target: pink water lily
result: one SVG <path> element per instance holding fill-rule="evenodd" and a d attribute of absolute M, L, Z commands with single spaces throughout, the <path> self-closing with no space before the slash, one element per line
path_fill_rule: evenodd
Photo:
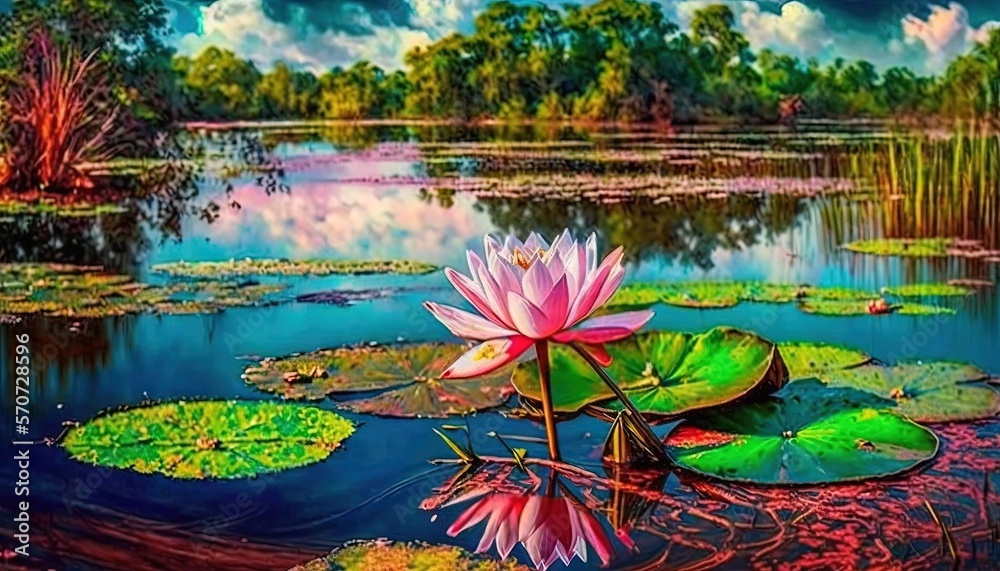
<path fill-rule="evenodd" d="M 534 232 L 522 243 L 516 237 L 508 237 L 503 245 L 488 234 L 485 238 L 485 261 L 471 250 L 467 254 L 471 277 L 449 268 L 445 270 L 447 278 L 479 314 L 431 302 L 424 305 L 456 336 L 481 342 L 443 372 L 442 378 L 465 378 L 483 375 L 509 364 L 538 342 L 579 343 L 605 367 L 611 360 L 602 344 L 627 338 L 649 321 L 653 313 L 647 310 L 588 318 L 612 297 L 624 278 L 623 248 L 619 247 L 599 261 L 594 233 L 584 244 L 577 243 L 566 229 L 551 245 Z"/>
<path fill-rule="evenodd" d="M 447 531 L 449 536 L 454 537 L 485 519 L 487 523 L 477 551 L 484 554 L 494 542 L 502 559 L 507 559 L 517 542 L 523 545 L 535 567 L 544 571 L 559 559 L 568 566 L 574 557 L 587 561 L 588 545 L 606 566 L 613 556 L 613 549 L 606 533 L 590 511 L 565 497 L 503 493 L 498 492 L 483 498 L 460 515 Z"/>

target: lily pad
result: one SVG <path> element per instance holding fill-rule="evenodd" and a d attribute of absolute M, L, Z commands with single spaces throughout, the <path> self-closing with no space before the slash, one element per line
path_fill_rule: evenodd
<path fill-rule="evenodd" d="M 967 296 L 974 292 L 974 290 L 962 286 L 945 283 L 921 283 L 919 284 L 909 284 L 885 288 L 885 293 L 900 297 L 936 297 Z"/>
<path fill-rule="evenodd" d="M 800 379 L 814 376 L 821 372 L 845 369 L 865 364 L 871 360 L 871 356 L 863 352 L 857 350 L 830 344 L 805 342 L 786 342 L 777 344 L 779 351 L 789 371 L 789 379 Z"/>
<path fill-rule="evenodd" d="M 308 465 L 325 459 L 356 429 L 351 422 L 330 411 L 286 403 L 239 401 L 179 401 L 108 412 L 69 430 L 61 444 L 74 459 L 91 464 L 130 469 L 147 474 L 157 473 L 180 479 L 225 478 L 241 478 Z"/>
<path fill-rule="evenodd" d="M 868 301 L 835 300 L 808 300 L 799 304 L 799 309 L 807 313 L 828 316 L 854 316 L 871 315 L 868 308 Z M 905 303 L 900 305 L 894 305 L 889 313 L 897 313 L 903 315 L 919 316 L 940 315 L 953 315 L 957 311 L 951 308 L 923 304 Z"/>
<path fill-rule="evenodd" d="M 680 423 L 666 437 L 667 451 L 679 466 L 711 477 L 769 485 L 797 485 L 835 483 L 891 475 L 910 469 L 934 457 L 938 448 L 938 439 L 932 432 L 889 408 L 880 405 L 879 399 L 856 390 L 828 388 L 818 381 L 811 379 L 792 383 L 773 396 L 729 410 L 713 412 Z"/>
<path fill-rule="evenodd" d="M 433 545 L 419 542 L 405 543 L 382 540 L 348 542 L 330 554 L 293 568 L 288 571 L 367 571 L 371 570 L 392 571 L 528 571 L 528 568 L 512 560 L 498 561 L 470 553 L 460 548 L 446 545 Z"/>
<path fill-rule="evenodd" d="M 231 307 L 253 306 L 272 302 L 270 296 L 286 289 L 283 285 L 211 280 L 153 285 L 136 282 L 129 276 L 106 272 L 101 267 L 78 266 L 55 264 L 0 264 L 0 313 L 96 318 L 141 313 L 172 314 L 213 313 Z"/>
<path fill-rule="evenodd" d="M 18 200 L 5 199 L 0 201 L 0 216 L 40 216 L 47 215 L 59 217 L 81 218 L 123 213 L 128 212 L 126 208 L 114 203 L 93 204 L 82 201 L 61 203 L 53 200 L 24 201 Z"/>
<path fill-rule="evenodd" d="M 503 404 L 514 391 L 510 383 L 511 368 L 507 367 L 490 374 L 470 379 L 440 380 L 441 373 L 469 349 L 462 344 L 427 343 L 389 346 L 328 349 L 279 359 L 266 359 L 246 370 L 242 378 L 260 390 L 281 395 L 287 399 L 319 400 L 331 395 L 368 392 L 379 392 L 374 395 L 338 402 L 341 408 L 357 412 L 396 417 L 427 417 L 438 418 L 492 408 Z"/>
<path fill-rule="evenodd" d="M 702 334 L 667 332 L 644 333 L 606 347 L 613 359 L 608 371 L 641 413 L 667 417 L 726 403 L 745 395 L 760 385 L 775 389 L 779 388 L 787 377 L 787 370 L 774 344 L 754 334 L 727 327 L 717 327 Z M 612 410 L 620 410 L 623 406 L 587 363 L 570 348 L 555 345 L 550 352 L 553 406 L 556 411 L 573 412 L 588 404 L 609 401 L 603 405 Z M 530 361 L 517 365 L 513 377 L 514 386 L 520 394 L 534 400 L 541 400 L 537 363 Z"/>
<path fill-rule="evenodd" d="M 754 281 L 690 281 L 692 282 L 633 283 L 622 287 L 609 302 L 607 307 L 622 308 L 648 307 L 658 303 L 682 307 L 701 308 L 731 308 L 741 302 L 787 303 L 799 300 L 850 300 L 859 301 L 871 299 L 875 294 L 849 288 L 770 283 Z"/>
<path fill-rule="evenodd" d="M 426 263 L 404 260 L 325 260 L 321 259 L 305 260 L 255 259 L 247 258 L 243 260 L 232 260 L 220 262 L 179 262 L 152 266 L 152 271 L 169 275 L 193 278 L 211 278 L 256 275 L 317 276 L 342 275 L 389 274 L 425 274 L 437 271 L 437 267 Z"/>
<path fill-rule="evenodd" d="M 923 238 L 921 239 L 874 239 L 857 241 L 846 244 L 844 248 L 854 252 L 884 256 L 933 257 L 947 256 L 949 248 L 953 245 L 954 240 L 946 238 Z"/>
<path fill-rule="evenodd" d="M 929 423 L 973 420 L 994 417 L 1000 410 L 1000 393 L 986 383 L 989 375 L 973 365 L 948 362 L 932 362 L 928 363 L 904 363 L 893 366 L 884 366 L 873 364 L 846 370 L 828 372 L 817 376 L 830 387 L 847 387 L 865 391 L 880 397 L 895 400 L 900 412 L 915 421 Z"/>

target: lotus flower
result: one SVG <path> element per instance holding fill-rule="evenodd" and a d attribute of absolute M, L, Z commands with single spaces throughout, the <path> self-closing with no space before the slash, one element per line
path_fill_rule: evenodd
<path fill-rule="evenodd" d="M 588 545 L 596 552 L 603 564 L 607 564 L 614 553 L 608 536 L 590 511 L 565 497 L 503 493 L 494 493 L 477 502 L 457 518 L 446 532 L 452 537 L 488 518 L 485 530 L 477 551 L 482 553 L 488 550 L 491 543 L 495 543 L 501 557 L 506 559 L 519 541 L 526 550 L 533 564 L 539 569 L 544 571 L 558 559 L 568 565 L 575 556 L 586 562 Z"/>
<path fill-rule="evenodd" d="M 622 313 L 587 319 L 613 296 L 623 279 L 623 249 L 619 247 L 599 262 L 594 234 L 583 244 L 577 243 L 566 229 L 551 245 L 534 232 L 523 243 L 514 237 L 508 237 L 503 245 L 488 234 L 485 238 L 485 261 L 472 251 L 467 252 L 471 278 L 448 267 L 445 271 L 448 279 L 480 315 L 427 301 L 426 306 L 455 336 L 480 342 L 442 373 L 443 378 L 465 378 L 483 375 L 509 364 L 538 342 L 579 343 L 604 366 L 611 361 L 602 344 L 629 337 L 654 315 L 648 310 Z"/>

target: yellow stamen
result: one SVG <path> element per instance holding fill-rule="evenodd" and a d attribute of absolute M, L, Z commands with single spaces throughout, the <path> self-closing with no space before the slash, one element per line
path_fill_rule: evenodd
<path fill-rule="evenodd" d="M 486 359 L 495 359 L 498 355 L 498 351 L 494 345 L 485 345 L 481 348 L 480 348 L 472 358 L 474 361 L 478 361 Z"/>
<path fill-rule="evenodd" d="M 534 260 L 523 250 L 521 248 L 515 247 L 512 252 L 510 261 L 526 270 L 530 267 Z M 539 259 L 546 255 L 547 250 L 539 248 L 536 251 Z"/>

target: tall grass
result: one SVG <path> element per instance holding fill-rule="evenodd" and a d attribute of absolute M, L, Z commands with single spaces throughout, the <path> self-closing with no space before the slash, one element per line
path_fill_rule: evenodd
<path fill-rule="evenodd" d="M 20 192 L 32 191 L 67 192 L 92 186 L 90 180 L 79 168 L 82 163 L 108 160 L 114 156 L 116 148 L 117 121 L 120 108 L 114 101 L 102 75 L 96 51 L 82 57 L 70 50 L 64 53 L 56 47 L 46 34 L 39 32 L 33 36 L 26 51 L 22 71 L 8 99 L 8 122 L 4 135 L 7 145 L 4 167 L 0 171 L 0 188 Z"/>
<path fill-rule="evenodd" d="M 889 236 L 912 237 L 936 236 L 981 239 L 996 247 L 1000 241 L 1000 172 L 1000 134 L 990 127 L 978 124 L 964 124 L 947 133 L 908 133 L 895 136 L 886 141 L 873 141 L 856 151 L 859 156 L 857 168 L 851 168 L 854 176 L 874 182 L 878 191 L 889 204 L 885 211 L 884 227 Z"/>

